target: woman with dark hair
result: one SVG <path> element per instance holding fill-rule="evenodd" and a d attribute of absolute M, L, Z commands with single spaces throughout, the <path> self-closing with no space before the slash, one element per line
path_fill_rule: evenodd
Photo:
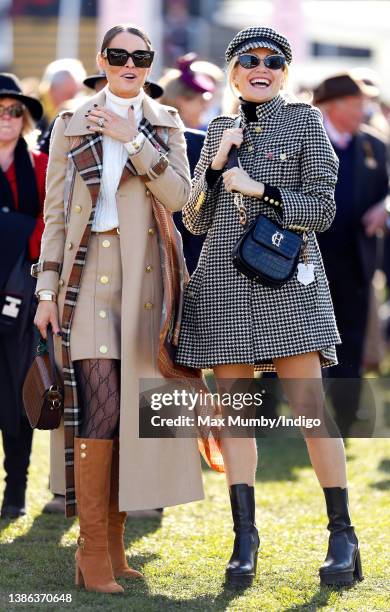
<path fill-rule="evenodd" d="M 65 387 L 64 430 L 55 430 L 52 442 L 51 485 L 54 493 L 66 493 L 66 515 L 73 516 L 78 511 L 80 526 L 79 546 L 76 555 L 76 582 L 89 590 L 110 593 L 124 592 L 115 577 L 140 577 L 140 573 L 128 567 L 123 540 L 126 511 L 164 507 L 203 498 L 199 455 L 195 440 L 139 439 L 139 380 L 182 375 L 193 370 L 175 367 L 170 358 L 172 332 L 177 324 L 183 271 L 178 235 L 172 220 L 172 211 L 179 210 L 189 198 L 190 180 L 182 123 L 176 110 L 159 104 L 145 94 L 143 86 L 150 73 L 154 54 L 149 37 L 137 27 L 119 24 L 105 34 L 97 62 L 107 79 L 107 86 L 73 113 L 63 112 L 55 123 L 50 145 L 44 232 L 40 261 L 36 268 L 39 303 L 35 322 L 44 337 L 49 323 L 55 333 L 62 336 L 62 347 L 57 346 Z"/>
<path fill-rule="evenodd" d="M 38 259 L 43 228 L 43 207 L 47 161 L 47 155 L 30 150 L 25 139 L 42 115 L 42 107 L 39 101 L 32 97 L 23 95 L 18 79 L 12 74 L 0 73 L 0 295 L 0 377 L 1 393 L 0 426 L 2 432 L 6 483 L 1 510 L 1 518 L 16 518 L 25 514 L 25 495 L 32 440 L 32 431 L 24 412 L 21 392 L 25 376 L 32 359 L 37 341 L 37 335 L 33 323 L 33 316 L 35 281 L 30 276 L 31 263 Z"/>
<path fill-rule="evenodd" d="M 320 111 L 308 104 L 286 100 L 281 94 L 287 78 L 287 66 L 293 58 L 288 40 L 270 28 L 252 27 L 238 33 L 225 50 L 230 84 L 241 102 L 238 118 L 220 116 L 211 122 L 194 179 L 191 198 L 183 210 L 183 220 L 188 229 L 196 234 L 208 231 L 197 268 L 186 288 L 184 311 L 177 357 L 178 364 L 202 368 L 213 368 L 216 379 L 228 386 L 238 379 L 253 379 L 254 371 L 276 371 L 281 379 L 293 379 L 284 385 L 292 411 L 298 416 L 324 416 L 321 368 L 337 364 L 335 345 L 340 342 L 327 281 L 315 233 L 324 231 L 331 225 L 335 212 L 334 191 L 337 178 L 338 163 L 323 127 Z M 320 572 L 322 584 L 348 584 L 362 576 L 358 541 L 348 513 L 346 465 L 343 441 L 340 437 L 306 436 L 306 443 L 312 464 L 325 496 L 330 532 L 328 554 Z M 226 571 L 226 578 L 232 584 L 249 585 L 255 576 L 259 540 L 255 519 L 255 477 L 257 462 L 256 442 L 253 437 L 222 437 L 222 448 L 229 488 L 235 535 L 234 549 Z M 232 251 L 247 224 L 255 220 L 260 213 L 279 224 L 280 231 L 272 235 L 272 246 L 277 250 L 287 228 L 306 236 L 306 246 L 301 250 L 299 263 L 291 279 L 278 287 L 258 283 L 239 273 L 232 262 Z M 239 167 L 226 168 L 232 146 L 238 148 Z"/>

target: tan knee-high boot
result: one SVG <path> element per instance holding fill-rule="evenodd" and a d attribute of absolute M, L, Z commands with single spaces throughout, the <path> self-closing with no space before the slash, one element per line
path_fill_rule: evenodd
<path fill-rule="evenodd" d="M 126 512 L 120 512 L 118 500 L 119 490 L 119 441 L 116 437 L 113 444 L 112 462 L 111 466 L 110 497 L 108 519 L 108 547 L 112 565 L 113 572 L 115 577 L 138 578 L 143 578 L 141 573 L 129 567 L 127 563 L 123 539 L 125 528 L 125 524 L 127 516 Z"/>
<path fill-rule="evenodd" d="M 83 586 L 89 591 L 108 593 L 124 593 L 123 588 L 115 582 L 108 550 L 108 511 L 112 449 L 113 441 L 108 440 L 75 438 L 74 450 L 75 478 L 75 486 L 80 528 L 80 535 L 78 539 L 79 547 L 76 552 L 76 585 Z"/>

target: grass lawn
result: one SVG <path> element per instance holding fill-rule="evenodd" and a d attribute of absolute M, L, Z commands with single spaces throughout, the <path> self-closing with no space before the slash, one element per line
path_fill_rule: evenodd
<path fill-rule="evenodd" d="M 41 515 L 42 506 L 50 497 L 47 487 L 48 475 L 48 435 L 42 431 L 35 435 L 28 493 L 29 515 L 14 522 L 0 521 L 0 610 L 118 610 L 151 612 L 165 610 L 208 611 L 237 610 L 241 611 L 350 610 L 363 611 L 390 610 L 390 445 L 388 439 L 359 439 L 350 441 L 347 447 L 352 515 L 360 539 L 365 580 L 352 588 L 341 590 L 319 587 L 318 569 L 326 552 L 327 536 L 323 497 L 307 458 L 305 443 L 301 440 L 260 440 L 257 490 L 257 519 L 261 540 L 257 577 L 253 586 L 243 593 L 226 590 L 223 585 L 224 568 L 231 551 L 232 537 L 230 510 L 223 476 L 205 470 L 206 501 L 167 509 L 161 521 L 154 519 L 128 521 L 126 537 L 131 565 L 145 574 L 145 581 L 119 582 L 127 588 L 124 596 L 99 595 L 74 588 L 74 559 L 77 523 L 59 516 Z M 72 594 L 72 603 L 9 604 L 9 593 L 31 593 Z M 0 468 L 1 490 L 3 474 Z"/>

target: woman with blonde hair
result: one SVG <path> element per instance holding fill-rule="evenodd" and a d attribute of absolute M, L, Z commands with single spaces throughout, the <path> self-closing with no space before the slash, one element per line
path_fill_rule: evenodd
<path fill-rule="evenodd" d="M 14 74 L 0 73 L 0 298 L 0 375 L 2 395 L 0 414 L 0 428 L 2 432 L 6 484 L 1 509 L 1 518 L 14 519 L 25 514 L 25 495 L 33 432 L 24 412 L 22 400 L 22 388 L 25 375 L 33 357 L 37 341 L 37 335 L 33 323 L 33 316 L 35 283 L 30 274 L 30 265 L 38 259 L 43 228 L 43 207 L 47 161 L 47 156 L 34 150 L 27 142 L 42 114 L 42 106 L 36 98 L 23 94 L 20 83 Z"/>
<path fill-rule="evenodd" d="M 286 66 L 293 59 L 290 45 L 285 37 L 269 28 L 251 27 L 238 33 L 228 45 L 225 56 L 229 67 L 230 81 L 241 101 L 238 117 L 220 116 L 211 122 L 194 179 L 191 198 L 183 210 L 183 219 L 187 228 L 195 234 L 208 232 L 197 267 L 186 290 L 177 362 L 188 367 L 212 368 L 219 383 L 228 385 L 238 379 L 252 379 L 255 371 L 276 371 L 281 379 L 293 379 L 285 388 L 293 413 L 323 416 L 321 368 L 337 364 L 335 345 L 340 342 L 327 281 L 315 233 L 324 231 L 331 225 L 335 212 L 334 191 L 337 178 L 337 160 L 323 127 L 320 112 L 309 104 L 287 101 L 280 93 L 286 79 Z M 325 495 L 330 531 L 328 554 L 320 572 L 322 584 L 348 584 L 362 576 L 358 541 L 349 517 L 344 446 L 341 437 L 305 437 L 312 464 Z M 254 488 L 257 459 L 256 443 L 253 437 L 222 437 L 222 448 L 229 488 L 235 535 L 234 549 L 226 571 L 227 582 L 244 587 L 251 583 L 255 575 L 259 541 L 255 520 L 255 493 Z M 261 214 L 280 228 L 271 236 L 257 235 L 258 243 L 267 245 L 268 261 L 278 263 L 275 255 L 285 237 L 285 230 L 289 229 L 306 238 L 295 270 L 290 279 L 278 286 L 271 286 L 240 273 L 233 264 L 233 249 L 247 227 Z M 239 165 L 226 169 L 232 148 L 238 148 Z"/>

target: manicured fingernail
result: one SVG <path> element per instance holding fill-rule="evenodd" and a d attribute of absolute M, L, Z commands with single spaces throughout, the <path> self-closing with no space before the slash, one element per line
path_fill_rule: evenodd
<path fill-rule="evenodd" d="M 56 331 L 56 336 L 58 336 L 62 337 L 62 333 L 63 332 L 59 331 L 57 333 Z"/>
<path fill-rule="evenodd" d="M 85 114 L 85 117 L 88 117 L 88 114 Z"/>
<path fill-rule="evenodd" d="M 95 103 L 93 106 L 96 107 L 99 105 Z"/>
<path fill-rule="evenodd" d="M 132 105 L 129 107 L 133 110 L 134 110 L 134 106 Z"/>
<path fill-rule="evenodd" d="M 88 130 L 90 127 L 89 125 L 86 126 Z"/>

